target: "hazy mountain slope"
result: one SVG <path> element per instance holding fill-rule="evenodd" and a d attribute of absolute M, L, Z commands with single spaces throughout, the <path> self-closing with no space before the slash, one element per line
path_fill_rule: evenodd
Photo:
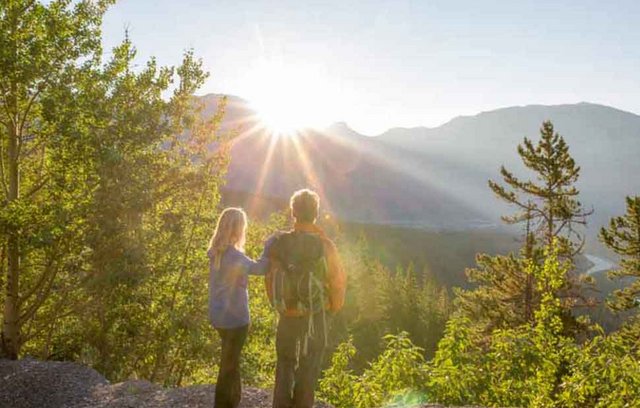
<path fill-rule="evenodd" d="M 475 116 L 457 118 L 438 128 L 393 129 L 380 136 L 379 140 L 408 154 L 412 152 L 439 157 L 457 158 L 460 163 L 456 179 L 460 189 L 474 189 L 474 185 L 482 185 L 483 189 L 475 192 L 477 202 L 490 204 L 493 198 L 486 186 L 487 176 L 496 178 L 500 164 L 515 170 L 523 170 L 515 149 L 524 136 L 537 140 L 540 124 L 545 120 L 552 120 L 556 129 L 569 143 L 571 152 L 583 170 L 579 186 L 582 192 L 582 200 L 585 205 L 594 207 L 595 211 L 592 221 L 593 225 L 603 223 L 612 215 L 623 211 L 623 197 L 629 194 L 640 194 L 640 116 L 601 105 L 582 103 L 573 105 L 515 107 L 486 112 Z M 447 172 L 440 168 L 433 168 L 435 172 L 446 177 Z"/>
<path fill-rule="evenodd" d="M 273 139 L 260 133 L 239 139 L 232 149 L 232 162 L 229 171 L 227 188 L 238 190 L 247 190 L 269 196 L 284 197 L 290 195 L 293 190 L 308 186 L 319 191 L 324 199 L 326 209 L 344 218 L 354 221 L 385 223 L 413 223 L 423 215 L 429 214 L 421 219 L 422 223 L 433 227 L 450 228 L 463 228 L 479 217 L 473 210 L 445 192 L 433 187 L 414 185 L 409 177 L 387 160 L 374 140 L 363 139 L 349 140 L 326 133 L 308 132 L 294 137 Z"/>
<path fill-rule="evenodd" d="M 604 106 L 585 103 L 570 105 L 512 107 L 454 119 L 439 128 L 392 129 L 377 137 L 363 137 L 343 123 L 338 123 L 321 132 L 305 132 L 294 138 L 272 139 L 264 129 L 259 129 L 259 120 L 242 99 L 230 97 L 224 126 L 241 129 L 241 134 L 232 150 L 232 161 L 228 176 L 228 188 L 267 196 L 286 197 L 296 188 L 310 186 L 321 190 L 332 211 L 344 218 L 353 221 L 434 227 L 444 229 L 460 229 L 499 224 L 498 215 L 508 210 L 495 199 L 487 187 L 487 179 L 497 177 L 500 165 L 504 164 L 517 171 L 523 171 L 515 148 L 525 135 L 536 140 L 541 122 L 550 119 L 569 143 L 572 153 L 583 169 L 580 185 L 583 203 L 596 209 L 592 222 L 593 226 L 601 225 L 613 215 L 623 211 L 623 196 L 640 193 L 640 116 Z M 210 113 L 217 102 L 217 95 L 203 97 Z M 268 163 L 270 144 L 272 152 Z"/>
<path fill-rule="evenodd" d="M 224 124 L 225 129 L 237 129 L 239 133 L 232 148 L 232 159 L 227 177 L 227 189 L 246 192 L 269 197 L 288 197 L 295 189 L 310 187 L 319 191 L 323 197 L 324 208 L 342 218 L 359 222 L 404 224 L 413 225 L 418 219 L 421 225 L 437 228 L 462 229 L 478 225 L 482 215 L 445 191 L 421 182 L 417 175 L 397 162 L 393 147 L 380 143 L 376 139 L 359 135 L 344 124 L 336 124 L 322 132 L 305 130 L 294 137 L 272 137 L 267 130 L 261 128 L 255 115 L 243 100 L 230 96 L 227 105 Z M 219 100 L 214 94 L 202 98 L 206 105 L 205 114 L 213 114 Z"/>

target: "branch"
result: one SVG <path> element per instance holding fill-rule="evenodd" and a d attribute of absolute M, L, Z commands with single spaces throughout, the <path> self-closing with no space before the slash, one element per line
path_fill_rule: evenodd
<path fill-rule="evenodd" d="M 4 151 L 2 141 L 0 141 L 0 183 L 2 186 L 3 192 L 4 190 L 5 197 L 8 197 L 9 193 L 8 185 L 7 185 L 5 177 Z"/>
<path fill-rule="evenodd" d="M 51 290 L 54 281 L 57 274 L 56 269 L 52 268 L 53 272 L 44 289 L 39 293 L 34 301 L 27 311 L 19 317 L 19 321 L 21 325 L 32 318 L 40 307 L 44 302 L 48 296 Z"/>
<path fill-rule="evenodd" d="M 565 219 L 557 228 L 554 232 L 553 235 L 555 236 L 559 235 L 562 230 L 568 224 L 569 220 Z"/>
<path fill-rule="evenodd" d="M 38 149 L 44 146 L 44 141 L 40 138 L 36 139 L 38 140 L 30 149 L 25 152 L 25 156 L 29 156 Z"/>
<path fill-rule="evenodd" d="M 24 304 L 26 301 L 37 293 L 36 299 L 34 301 L 24 314 L 19 317 L 20 324 L 30 319 L 34 316 L 38 309 L 46 299 L 50 291 L 57 274 L 57 269 L 55 266 L 57 258 L 57 253 L 59 249 L 59 240 L 54 247 L 50 259 L 38 280 L 38 281 L 29 291 L 25 296 L 18 300 L 20 305 Z"/>
<path fill-rule="evenodd" d="M 20 157 L 21 147 L 22 149 L 23 140 L 22 136 L 24 128 L 27 118 L 36 99 L 42 91 L 43 87 L 39 86 L 29 100 L 23 114 L 21 119 L 19 119 L 18 132 L 19 137 L 18 138 L 17 157 Z"/>
<path fill-rule="evenodd" d="M 572 252 L 571 256 L 573 257 L 577 255 L 582 252 L 586 243 L 586 239 L 584 237 L 580 237 L 581 240 L 579 245 L 578 246 L 575 251 Z"/>
<path fill-rule="evenodd" d="M 199 200 L 194 222 L 191 229 L 190 235 L 185 246 L 182 261 L 180 272 L 177 280 L 174 285 L 172 296 L 170 309 L 173 310 L 175 302 L 178 289 L 180 284 L 184 277 L 186 270 L 187 259 L 191 251 L 191 247 L 195 233 L 196 223 L 199 221 L 200 217 L 206 192 L 207 185 L 205 184 Z"/>
<path fill-rule="evenodd" d="M 18 300 L 18 306 L 19 308 L 43 286 L 48 276 L 48 273 L 51 269 L 53 262 L 54 262 L 52 257 L 45 267 L 45 269 L 38 279 L 38 280 L 30 289 L 27 293 Z"/>
<path fill-rule="evenodd" d="M 31 334 L 27 335 L 23 335 L 22 338 L 23 342 L 25 343 L 32 339 L 37 337 L 42 333 L 47 330 L 46 326 L 37 330 L 33 331 Z M 56 322 L 61 319 L 78 313 L 78 310 L 77 310 L 73 308 L 70 309 L 64 313 L 55 315 L 55 317 L 51 319 L 52 322 Z"/>
<path fill-rule="evenodd" d="M 35 194 L 40 190 L 46 185 L 50 178 L 50 177 L 51 176 L 47 175 L 46 176 L 42 178 L 40 182 L 31 188 L 24 196 L 25 198 L 29 198 Z"/>
<path fill-rule="evenodd" d="M 21 15 L 24 13 L 36 3 L 36 0 L 32 0 L 32 1 L 25 4 L 25 5 L 19 13 Z"/>
<path fill-rule="evenodd" d="M 5 267 L 6 250 L 6 246 L 4 242 L 3 241 L 1 245 L 0 258 L 0 288 L 4 288 L 5 286 L 4 281 L 5 271 Z"/>
<path fill-rule="evenodd" d="M 7 125 L 11 126 L 15 126 L 17 124 L 15 123 L 13 115 L 6 102 L 1 103 L 6 112 L 9 122 Z M 1 81 L 0 82 L 0 92 L 1 90 L 4 95 L 9 95 L 9 92 L 6 90 Z"/>

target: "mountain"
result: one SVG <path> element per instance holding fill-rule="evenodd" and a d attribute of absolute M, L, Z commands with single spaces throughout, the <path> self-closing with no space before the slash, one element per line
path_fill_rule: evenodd
<path fill-rule="evenodd" d="M 261 127 L 257 116 L 242 98 L 229 97 L 224 124 L 225 129 L 238 129 L 239 135 L 234 142 L 226 189 L 285 200 L 295 189 L 307 186 L 320 190 L 325 205 L 338 217 L 355 222 L 402 225 L 449 230 L 457 230 L 500 226 L 499 215 L 509 212 L 509 208 L 495 199 L 487 186 L 488 178 L 498 179 L 500 166 L 504 164 L 518 174 L 526 175 L 515 149 L 525 136 L 537 141 L 539 127 L 544 120 L 552 120 L 556 129 L 569 143 L 571 153 L 582 168 L 579 186 L 583 205 L 596 211 L 591 219 L 591 232 L 624 210 L 624 195 L 640 194 L 640 116 L 605 106 L 587 103 L 549 106 L 536 105 L 506 108 L 458 118 L 436 128 L 396 128 L 374 137 L 360 135 L 343 123 L 337 123 L 321 131 L 305 130 L 292 137 L 273 137 Z M 202 96 L 208 114 L 212 113 L 219 102 L 219 95 Z"/>
<path fill-rule="evenodd" d="M 568 105 L 544 106 L 539 105 L 505 108 L 468 117 L 459 117 L 438 128 L 392 129 L 378 138 L 386 144 L 408 151 L 417 152 L 428 161 L 435 157 L 455 158 L 458 164 L 452 169 L 457 189 L 467 190 L 480 184 L 481 190 L 471 194 L 477 202 L 491 205 L 492 196 L 485 183 L 487 178 L 497 178 L 499 166 L 503 164 L 523 175 L 524 169 L 515 148 L 525 135 L 535 141 L 538 137 L 538 130 L 543 120 L 551 120 L 557 130 L 569 144 L 571 153 L 582 169 L 579 187 L 583 204 L 595 210 L 592 220 L 593 225 L 600 225 L 624 210 L 624 195 L 640 194 L 640 138 L 640 116 L 605 106 L 587 103 Z M 441 166 L 431 166 L 431 170 L 444 177 Z"/>

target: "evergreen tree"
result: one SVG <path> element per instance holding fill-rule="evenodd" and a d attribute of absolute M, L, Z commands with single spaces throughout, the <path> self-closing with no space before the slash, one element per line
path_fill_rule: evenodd
<path fill-rule="evenodd" d="M 538 304 L 540 299 L 539 293 L 533 288 L 529 286 L 533 280 L 533 276 L 526 272 L 526 259 L 513 255 L 501 256 L 503 255 L 493 256 L 485 254 L 478 254 L 476 261 L 477 267 L 466 270 L 469 281 L 479 286 L 472 290 L 454 289 L 456 294 L 456 304 L 459 311 L 489 331 L 494 329 L 515 327 L 527 323 L 533 323 L 533 312 Z"/>
<path fill-rule="evenodd" d="M 584 246 L 584 237 L 575 227 L 586 224 L 586 218 L 593 211 L 586 211 L 577 197 L 580 193 L 575 186 L 581 170 L 569 153 L 569 147 L 563 138 L 555 131 L 551 121 L 545 121 L 540 130 L 541 139 L 536 145 L 525 136 L 523 144 L 518 146 L 518 152 L 525 166 L 536 174 L 536 180 L 522 180 L 502 166 L 500 170 L 505 186 L 490 179 L 489 186 L 499 199 L 515 206 L 518 210 L 515 214 L 502 217 L 504 221 L 510 224 L 527 222 L 527 241 L 529 232 L 533 234 L 533 244 L 540 242 L 545 246 L 550 246 L 556 239 L 563 253 L 570 256 L 577 254 Z M 532 253 L 526 255 L 532 257 Z"/>
<path fill-rule="evenodd" d="M 362 235 L 356 240 L 343 239 L 339 246 L 349 281 L 345 307 L 334 321 L 331 338 L 341 340 L 351 336 L 351 340 L 358 351 L 351 364 L 357 372 L 363 369 L 382 352 L 384 345 L 380 338 L 388 334 L 406 332 L 413 343 L 424 350 L 425 358 L 434 354 L 437 343 L 442 335 L 450 310 L 450 303 L 447 289 L 438 284 L 427 268 L 420 274 L 416 273 L 413 266 L 397 267 L 395 271 L 390 270 L 377 259 L 377 253 Z"/>
<path fill-rule="evenodd" d="M 536 174 L 534 180 L 521 180 L 503 166 L 500 171 L 505 185 L 489 180 L 489 186 L 498 198 L 518 208 L 516 214 L 501 217 L 507 224 L 524 224 L 524 244 L 519 255 L 500 256 L 478 255 L 477 260 L 478 267 L 467 270 L 468 280 L 479 285 L 477 289 L 468 291 L 458 291 L 457 303 L 463 313 L 476 321 L 482 322 L 487 329 L 515 327 L 524 323 L 533 324 L 535 311 L 541 299 L 534 276 L 526 271 L 527 262 L 541 263 L 543 248 L 557 245 L 562 256 L 571 258 L 580 251 L 585 240 L 576 227 L 585 224 L 590 211 L 585 211 L 577 198 L 579 192 L 575 186 L 581 170 L 570 155 L 568 146 L 562 137 L 554 131 L 552 122 L 543 122 L 540 132 L 541 138 L 537 144 L 525 137 L 523 144 L 518 146 L 518 152 L 525 166 Z M 574 331 L 577 324 L 571 313 L 572 306 L 591 302 L 583 294 L 581 281 L 570 272 L 559 294 L 563 299 L 563 319 L 566 331 Z"/>
<path fill-rule="evenodd" d="M 637 309 L 640 301 L 640 269 L 640 196 L 626 197 L 626 215 L 612 218 L 608 228 L 602 228 L 600 232 L 600 238 L 605 245 L 622 257 L 620 269 L 610 272 L 610 276 L 616 278 L 633 278 L 627 287 L 615 291 L 613 299 L 608 303 L 611 308 L 618 311 Z"/>
<path fill-rule="evenodd" d="M 457 316 L 449 321 L 445 335 L 440 343 L 435 357 L 430 364 L 429 393 L 438 403 L 462 405 L 501 406 L 535 406 L 539 407 L 556 406 L 566 368 L 577 353 L 574 339 L 564 335 L 563 310 L 562 302 L 558 295 L 559 289 L 565 286 L 566 275 L 571 264 L 568 260 L 560 261 L 557 247 L 551 247 L 546 251 L 540 264 L 528 261 L 525 266 L 528 273 L 536 277 L 536 287 L 540 300 L 534 314 L 533 324 L 524 324 L 507 328 L 495 328 L 488 333 L 480 331 L 477 323 L 465 316 Z"/>

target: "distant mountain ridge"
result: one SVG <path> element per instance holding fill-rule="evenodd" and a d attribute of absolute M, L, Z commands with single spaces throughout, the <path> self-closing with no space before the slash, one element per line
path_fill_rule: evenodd
<path fill-rule="evenodd" d="M 410 132 L 415 132 L 428 131 L 448 126 L 456 122 L 475 118 L 489 114 L 502 114 L 520 110 L 530 111 L 539 110 L 546 111 L 550 109 L 555 110 L 571 109 L 577 107 L 593 107 L 598 110 L 601 109 L 616 112 L 624 116 L 629 115 L 638 117 L 638 115 L 632 112 L 605 105 L 583 101 L 578 103 L 568 104 L 545 105 L 541 104 L 532 104 L 517 106 L 513 106 L 498 108 L 487 111 L 482 111 L 473 115 L 463 115 L 457 116 L 438 126 L 432 127 L 423 126 L 407 127 L 393 127 L 374 137 L 384 137 L 389 134 L 399 131 Z"/>
<path fill-rule="evenodd" d="M 435 128 L 393 128 L 377 136 L 363 136 L 340 121 L 322 131 L 305 131 L 294 138 L 271 139 L 266 130 L 261 129 L 258 117 L 243 99 L 231 95 L 228 99 L 224 127 L 240 129 L 240 134 L 232 149 L 232 160 L 227 179 L 227 188 L 254 194 L 285 198 L 295 189 L 306 186 L 319 189 L 336 216 L 352 221 L 443 229 L 465 229 L 500 225 L 498 216 L 510 211 L 493 197 L 487 186 L 488 178 L 498 179 L 500 166 L 504 165 L 518 173 L 524 172 L 515 148 L 525 136 L 537 141 L 539 127 L 544 120 L 551 120 L 559 133 L 565 137 L 577 162 L 583 168 L 579 185 L 583 204 L 596 209 L 591 224 L 596 227 L 623 211 L 623 197 L 640 193 L 640 116 L 607 106 L 588 103 L 557 105 L 533 105 L 503 108 L 470 116 L 461 116 Z M 208 95 L 201 98 L 209 115 L 219 102 L 219 95 Z M 266 164 L 271 149 L 270 164 Z"/>

